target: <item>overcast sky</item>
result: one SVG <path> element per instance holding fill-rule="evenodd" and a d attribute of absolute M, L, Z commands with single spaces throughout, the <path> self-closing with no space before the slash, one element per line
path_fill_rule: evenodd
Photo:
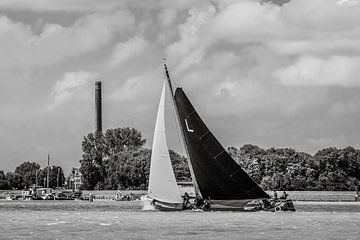
<path fill-rule="evenodd" d="M 350 145 L 359 148 L 360 132 L 360 0 L 297 0 L 259 1 L 253 0 L 193 1 L 164 1 L 147 0 L 143 1 L 47 0 L 0 0 L 0 170 L 13 171 L 16 166 L 25 161 L 35 161 L 45 166 L 48 151 L 52 157 L 52 164 L 61 165 L 67 172 L 73 166 L 79 166 L 82 138 L 94 129 L 94 80 L 103 81 L 104 129 L 128 126 L 139 129 L 147 140 L 147 147 L 151 146 L 156 114 L 162 83 L 164 79 L 163 58 L 167 58 L 171 76 L 177 85 L 181 85 L 206 123 L 224 146 L 241 146 L 246 143 L 252 143 L 264 148 L 273 147 L 288 147 L 311 153 L 328 146 L 343 147 Z"/>

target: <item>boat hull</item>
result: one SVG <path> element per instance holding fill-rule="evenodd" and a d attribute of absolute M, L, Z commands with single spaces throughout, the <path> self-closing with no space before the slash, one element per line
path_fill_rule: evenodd
<path fill-rule="evenodd" d="M 211 200 L 210 207 L 209 211 L 210 210 L 223 211 L 244 211 L 246 206 L 249 202 L 253 201 L 255 199 L 237 199 L 235 200 Z"/>
<path fill-rule="evenodd" d="M 290 199 L 280 199 L 275 202 L 274 206 L 273 206 L 268 209 L 265 210 L 267 211 L 275 212 L 282 211 L 296 211 L 295 207 L 292 200 Z"/>
<path fill-rule="evenodd" d="M 151 206 L 151 211 L 152 210 L 167 211 L 179 211 L 183 210 L 183 204 L 181 203 L 169 203 L 153 199 L 147 196 L 143 196 L 142 198 L 141 196 L 141 201 L 143 202 L 144 210 L 150 210 L 150 208 L 147 206 Z"/>
<path fill-rule="evenodd" d="M 162 211 L 179 211 L 183 210 L 183 204 L 181 203 L 168 203 L 160 201 L 154 199 L 151 203 L 152 206 L 156 209 Z"/>

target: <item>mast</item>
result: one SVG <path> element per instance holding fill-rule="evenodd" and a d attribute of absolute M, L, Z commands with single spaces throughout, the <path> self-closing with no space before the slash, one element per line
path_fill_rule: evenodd
<path fill-rule="evenodd" d="M 199 190 L 198 184 L 197 184 L 193 169 L 192 164 L 189 158 L 190 158 L 190 155 L 186 144 L 184 135 L 182 130 L 180 129 L 181 134 L 183 143 L 184 143 L 185 150 L 188 156 L 187 159 L 187 163 L 188 163 L 191 175 L 195 190 L 196 197 L 201 196 L 201 194 Z M 164 65 L 166 75 L 167 79 L 171 94 L 172 101 L 175 109 L 176 114 L 176 118 L 180 127 L 181 127 L 181 124 L 178 109 L 176 104 L 175 101 L 174 93 L 171 80 L 169 74 L 166 63 L 165 61 Z M 166 62 L 166 59 L 164 59 L 165 60 Z"/>

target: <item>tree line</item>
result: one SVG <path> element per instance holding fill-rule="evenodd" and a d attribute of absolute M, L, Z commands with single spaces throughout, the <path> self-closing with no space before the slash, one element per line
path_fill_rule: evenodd
<path fill-rule="evenodd" d="M 360 150 L 350 147 L 339 149 L 332 147 L 323 149 L 313 155 L 288 148 L 278 148 L 263 149 L 255 145 L 248 144 L 239 148 L 229 147 L 228 152 L 241 167 L 265 190 L 326 190 L 330 191 L 353 190 L 354 186 L 358 186 L 360 181 Z M 80 171 L 83 175 L 84 189 L 147 189 L 151 154 L 151 150 L 144 148 L 145 140 L 140 132 L 133 128 L 120 128 L 116 129 L 109 129 L 104 133 L 89 133 L 82 142 L 83 154 Z M 190 171 L 185 157 L 175 152 L 170 150 L 170 155 L 177 181 L 191 181 Z"/>
<path fill-rule="evenodd" d="M 330 191 L 353 190 L 355 186 L 359 186 L 360 180 L 360 150 L 350 147 L 339 149 L 333 147 L 325 148 L 312 155 L 304 152 L 300 152 L 290 148 L 274 148 L 264 149 L 255 145 L 247 144 L 239 148 L 230 147 L 226 150 L 242 168 L 265 190 L 326 190 Z M 80 170 L 83 182 L 82 188 L 90 190 L 95 189 L 147 189 L 150 166 L 151 150 L 144 147 L 146 140 L 142 138 L 141 132 L 133 128 L 125 127 L 123 128 L 109 129 L 104 133 L 99 132 L 91 133 L 84 137 L 82 144 L 83 155 L 80 161 Z M 0 170 L 0 189 L 21 189 L 29 187 L 35 184 L 46 186 L 47 166 L 43 169 L 36 163 L 24 162 L 12 172 L 5 173 Z M 177 181 L 191 181 L 190 171 L 185 157 L 171 150 L 169 150 L 170 156 Z M 52 166 L 49 170 L 49 184 L 51 188 L 64 187 L 64 174 L 61 166 Z"/>
<path fill-rule="evenodd" d="M 125 127 L 124 128 L 108 129 L 104 134 L 101 132 L 90 133 L 84 137 L 82 144 L 83 156 L 80 162 L 80 172 L 82 173 L 83 183 L 82 188 L 85 189 L 147 189 L 149 172 L 150 168 L 151 150 L 144 147 L 146 140 L 142 138 L 141 132 L 133 128 Z M 191 181 L 190 172 L 186 160 L 186 158 L 171 150 L 169 150 L 170 156 L 176 177 L 178 181 Z"/>
<path fill-rule="evenodd" d="M 47 178 L 48 166 L 42 169 L 38 163 L 26 161 L 15 168 L 15 172 L 8 172 L 5 174 L 3 170 L 0 170 L 0 189 L 8 190 L 13 189 L 27 189 L 35 185 L 40 186 L 47 187 Z M 49 188 L 63 187 L 65 179 L 63 169 L 59 166 L 49 166 Z"/>
<path fill-rule="evenodd" d="M 232 147 L 228 148 L 228 152 L 247 173 L 265 190 L 297 190 L 340 191 L 353 190 L 360 184 L 360 150 L 354 148 L 350 146 L 342 149 L 338 149 L 334 147 L 325 148 L 312 155 L 289 148 L 271 148 L 266 150 L 254 145 L 249 144 L 239 148 Z"/>

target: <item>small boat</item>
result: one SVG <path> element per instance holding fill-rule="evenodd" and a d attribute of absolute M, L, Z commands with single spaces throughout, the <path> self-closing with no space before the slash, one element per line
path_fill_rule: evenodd
<path fill-rule="evenodd" d="M 5 198 L 5 200 L 17 200 L 17 199 L 16 195 L 12 194 L 8 194 Z"/>

